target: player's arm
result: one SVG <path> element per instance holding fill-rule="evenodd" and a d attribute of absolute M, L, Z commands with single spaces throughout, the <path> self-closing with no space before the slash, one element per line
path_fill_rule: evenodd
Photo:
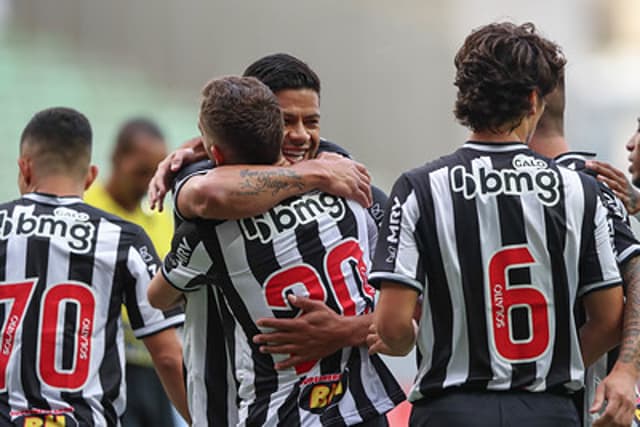
<path fill-rule="evenodd" d="M 162 273 L 158 272 L 150 282 L 147 294 L 150 304 L 157 309 L 166 310 L 174 307 L 183 302 L 183 292 L 174 287 L 167 281 Z"/>
<path fill-rule="evenodd" d="M 365 166 L 336 154 L 327 153 L 316 159 L 304 161 L 287 167 L 234 165 L 216 167 L 206 174 L 190 178 L 181 188 L 177 196 L 176 205 L 181 215 L 185 218 L 228 219 L 238 219 L 257 215 L 265 212 L 285 199 L 316 189 L 339 196 L 353 199 L 365 206 L 369 206 L 371 202 L 370 178 Z"/>
<path fill-rule="evenodd" d="M 414 314 L 418 298 L 418 292 L 414 289 L 403 284 L 383 280 L 380 284 L 380 296 L 375 311 L 373 332 L 377 333 L 381 342 L 370 343 L 370 352 L 379 352 L 396 356 L 403 356 L 409 353 L 416 343 L 416 325 L 414 319 Z"/>
<path fill-rule="evenodd" d="M 593 363 L 600 357 L 617 345 L 620 341 L 622 330 L 623 308 L 623 295 L 621 286 L 616 286 L 595 291 L 586 294 L 583 298 L 583 302 L 587 319 L 585 323 L 580 329 L 580 333 L 581 351 L 585 366 L 589 366 Z"/>
<path fill-rule="evenodd" d="M 636 255 L 623 264 L 620 268 L 626 288 L 626 301 L 624 311 L 624 322 L 621 348 L 619 356 L 609 375 L 602 380 L 598 386 L 595 399 L 590 409 L 592 413 L 599 412 L 605 399 L 608 401 L 604 412 L 593 426 L 621 425 L 626 426 L 630 425 L 635 403 L 635 385 L 640 377 L 640 256 Z"/>
<path fill-rule="evenodd" d="M 191 421 L 188 408 L 183 366 L 182 347 L 176 331 L 173 327 L 143 338 L 142 339 L 151 356 L 156 371 L 168 396 L 185 421 L 190 425 Z"/>

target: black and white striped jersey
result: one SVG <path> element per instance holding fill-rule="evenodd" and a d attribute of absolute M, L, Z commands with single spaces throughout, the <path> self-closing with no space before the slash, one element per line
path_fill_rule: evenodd
<path fill-rule="evenodd" d="M 602 193 L 602 199 L 607 210 L 612 243 L 620 269 L 622 269 L 625 263 L 640 254 L 640 245 L 631 229 L 626 209 L 622 201 L 618 199 L 608 186 L 602 182 L 598 182 Z M 597 386 L 607 375 L 619 357 L 619 348 L 615 348 L 586 369 L 585 377 L 585 390 L 583 396 L 583 400 L 580 405 L 583 427 L 589 427 L 598 416 L 590 414 L 589 410 L 594 399 Z M 585 163 L 587 159 L 595 158 L 595 153 L 585 152 L 569 152 L 559 156 L 554 159 L 556 163 L 573 170 L 594 176 L 598 175 L 592 170 L 587 168 Z M 584 310 L 582 304 L 577 304 L 575 313 L 578 328 L 586 321 Z"/>
<path fill-rule="evenodd" d="M 555 165 L 519 143 L 487 144 L 469 142 L 452 154 L 403 174 L 395 184 L 380 234 L 370 281 L 375 285 L 387 281 L 405 284 L 424 294 L 424 300 L 418 336 L 418 348 L 422 358 L 417 379 L 409 398 L 414 401 L 456 386 L 464 390 L 576 390 L 582 387 L 584 371 L 573 311 L 576 298 L 589 292 L 620 284 L 620 278 L 610 242 L 606 210 L 600 200 L 598 185 L 593 178 Z"/>
<path fill-rule="evenodd" d="M 0 360 L 0 415 L 3 426 L 19 421 L 28 426 L 30 417 L 65 417 L 68 425 L 91 426 L 117 426 L 126 406 L 124 375 L 124 347 L 120 316 L 122 303 L 126 304 L 133 329 L 137 337 L 141 338 L 182 323 L 185 316 L 179 311 L 164 313 L 151 307 L 146 296 L 148 283 L 159 266 L 159 261 L 150 241 L 141 228 L 86 204 L 76 197 L 57 197 L 32 192 L 17 200 L 0 205 L 0 322 L 2 326 Z"/>
<path fill-rule="evenodd" d="M 251 338 L 262 330 L 255 323 L 262 317 L 293 317 L 300 313 L 290 306 L 286 296 L 293 293 L 324 301 L 332 309 L 345 316 L 364 315 L 372 310 L 374 292 L 366 280 L 369 264 L 368 229 L 373 223 L 364 209 L 353 202 L 322 193 L 313 192 L 283 202 L 262 215 L 237 221 L 200 221 L 183 223 L 176 232 L 170 253 L 164 261 L 163 274 L 172 285 L 186 292 L 194 290 L 202 295 L 202 289 L 213 285 L 225 295 L 222 300 L 215 296 L 200 311 L 211 313 L 214 306 L 221 315 L 227 352 L 214 341 L 221 339 L 220 333 L 205 336 L 192 333 L 190 339 L 199 341 L 200 348 L 186 356 L 191 369 L 199 369 L 207 377 L 207 362 L 221 349 L 228 361 L 218 353 L 215 365 L 224 372 L 223 362 L 232 363 L 238 381 L 239 425 L 270 426 L 353 425 L 384 414 L 405 398 L 404 394 L 380 358 L 368 355 L 366 346 L 343 349 L 324 359 L 303 364 L 287 370 L 275 371 L 274 363 L 287 357 L 262 354 Z M 191 414 L 195 425 L 208 425 L 209 413 L 193 410 Z M 206 322 L 202 318 L 190 319 L 193 299 L 189 296 L 187 307 L 187 325 L 195 326 Z M 190 389 L 190 410 L 196 408 L 193 399 L 203 399 Z M 228 408 L 230 400 L 219 401 L 213 404 Z M 222 375 L 220 379 L 232 379 L 234 375 Z M 188 372 L 189 381 L 199 381 Z"/>
<path fill-rule="evenodd" d="M 601 190 L 602 199 L 608 213 L 608 218 L 612 235 L 612 240 L 618 264 L 621 266 L 634 257 L 640 255 L 640 244 L 631 229 L 627 211 L 622 201 L 618 199 L 608 186 L 604 183 L 598 182 Z M 570 152 L 559 156 L 554 159 L 556 163 L 573 170 L 591 175 L 595 177 L 596 173 L 592 170 L 587 168 L 585 163 L 587 159 L 596 157 L 594 153 L 586 152 Z"/>

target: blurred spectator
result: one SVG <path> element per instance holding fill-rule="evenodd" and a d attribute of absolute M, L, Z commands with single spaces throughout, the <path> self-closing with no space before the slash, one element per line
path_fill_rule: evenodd
<path fill-rule="evenodd" d="M 148 185 L 157 165 L 167 154 L 166 142 L 160 128 L 153 122 L 144 118 L 136 118 L 126 122 L 119 130 L 111 160 L 112 166 L 111 175 L 105 183 L 95 182 L 85 194 L 84 198 L 87 203 L 114 214 L 143 227 L 151 239 L 159 256 L 163 259 L 169 248 L 173 228 L 172 219 L 168 212 L 157 213 L 143 207 L 142 203 Z M 125 328 L 127 395 L 127 409 L 123 418 L 123 426 L 128 427 L 174 427 L 171 405 L 154 370 L 151 358 L 146 348 L 134 337 L 125 308 L 123 307 L 123 321 Z"/>

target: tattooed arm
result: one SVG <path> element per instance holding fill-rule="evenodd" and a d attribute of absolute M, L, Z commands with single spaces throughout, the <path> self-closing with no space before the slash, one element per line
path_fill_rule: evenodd
<path fill-rule="evenodd" d="M 636 256 L 624 264 L 620 269 L 626 286 L 626 302 L 624 312 L 624 321 L 622 341 L 619 357 L 611 372 L 600 384 L 596 392 L 595 400 L 591 408 L 592 413 L 598 412 L 601 408 L 604 401 L 607 400 L 606 409 L 602 416 L 594 423 L 594 427 L 600 426 L 619 425 L 630 426 L 635 406 L 635 385 L 640 377 L 640 256 Z"/>
<path fill-rule="evenodd" d="M 353 199 L 365 206 L 369 206 L 371 202 L 370 177 L 363 165 L 338 155 L 325 154 L 317 159 L 304 161 L 288 167 L 233 165 L 214 168 L 206 174 L 190 178 L 179 191 L 176 203 L 179 211 L 184 218 L 237 219 L 261 214 L 285 199 L 316 189 L 336 195 Z"/>

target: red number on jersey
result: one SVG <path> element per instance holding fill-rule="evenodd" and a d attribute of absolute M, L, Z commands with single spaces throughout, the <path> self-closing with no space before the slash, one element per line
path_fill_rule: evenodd
<path fill-rule="evenodd" d="M 46 290 L 43 298 L 44 302 L 41 315 L 39 357 L 38 367 L 41 380 L 52 387 L 68 390 L 79 390 L 85 383 L 89 377 L 91 346 L 95 308 L 95 298 L 89 287 L 83 284 L 75 283 L 67 283 L 54 285 Z M 66 370 L 56 366 L 56 349 L 63 347 L 57 345 L 63 334 L 59 332 L 59 325 L 64 325 L 64 319 L 59 319 L 63 313 L 59 306 L 65 303 L 75 303 L 78 308 L 79 314 L 75 330 L 75 353 L 73 357 L 74 362 L 72 370 Z"/>
<path fill-rule="evenodd" d="M 550 343 L 548 308 L 548 299 L 542 291 L 530 285 L 514 286 L 509 286 L 507 273 L 510 268 L 527 266 L 536 262 L 526 246 L 507 248 L 499 251 L 491 258 L 489 268 L 489 289 L 491 309 L 491 322 L 495 347 L 498 353 L 502 358 L 511 362 L 521 362 L 534 361 L 546 352 Z M 514 340 L 511 310 L 521 307 L 528 310 L 529 334 L 528 339 Z"/>
<path fill-rule="evenodd" d="M 4 323 L 4 327 L 2 331 L 2 338 L 0 350 L 0 392 L 4 392 L 7 388 L 6 379 L 6 373 L 11 353 L 12 353 L 16 334 L 31 296 L 35 281 L 31 280 L 23 282 L 0 284 L 0 302 L 11 301 L 11 308 L 7 317 Z"/>
<path fill-rule="evenodd" d="M 66 390 L 80 390 L 88 379 L 90 363 L 91 342 L 93 330 L 95 307 L 95 298 L 91 290 L 87 285 L 78 283 L 64 283 L 50 286 L 44 293 L 41 306 L 37 364 L 40 379 L 49 386 Z M 0 349 L 0 391 L 6 391 L 7 368 L 18 328 L 22 321 L 31 297 L 36 280 L 22 282 L 0 284 L 0 302 L 11 301 L 11 309 L 2 332 L 2 345 Z M 63 335 L 64 319 L 58 319 L 61 314 L 60 307 L 62 303 L 75 303 L 78 307 L 78 318 L 75 328 L 75 349 L 73 369 L 66 371 L 56 365 L 58 357 L 56 344 Z"/>
<path fill-rule="evenodd" d="M 348 285 L 344 271 L 352 268 L 347 262 L 352 261 L 356 263 L 359 282 L 365 295 L 369 296 L 372 301 L 375 290 L 367 283 L 367 271 L 361 247 L 355 239 L 347 239 L 342 241 L 327 252 L 324 259 L 324 273 L 331 286 L 329 290 L 336 298 L 342 312 L 346 315 L 356 315 L 356 304 Z M 305 264 L 300 264 L 283 269 L 271 275 L 266 281 L 263 289 L 267 303 L 272 310 L 287 310 L 291 308 L 286 298 L 287 291 L 292 292 L 298 284 L 305 288 L 309 298 L 326 302 L 327 291 L 318 272 L 312 266 Z M 295 366 L 296 372 L 299 376 L 309 371 L 318 361 L 305 362 Z M 354 292 L 358 297 L 360 292 L 354 288 Z"/>

